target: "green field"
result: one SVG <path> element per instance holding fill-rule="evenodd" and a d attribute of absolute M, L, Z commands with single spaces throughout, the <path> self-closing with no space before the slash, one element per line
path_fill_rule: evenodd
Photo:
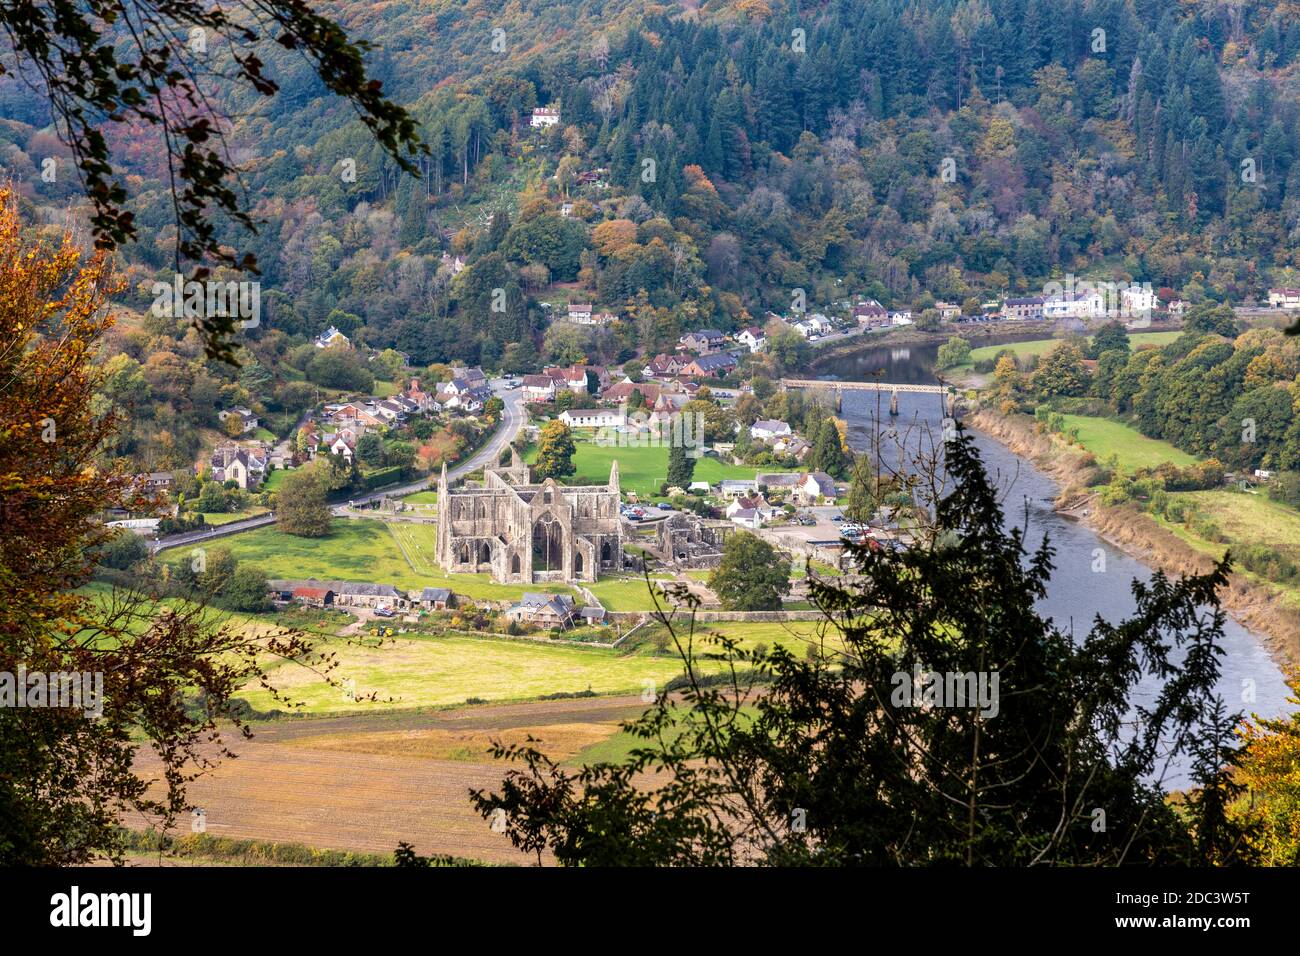
<path fill-rule="evenodd" d="M 410 494 L 402 497 L 402 501 L 413 504 L 437 504 L 438 492 L 431 490 L 427 490 Z"/>
<path fill-rule="evenodd" d="M 1167 442 L 1147 437 L 1131 426 L 1109 419 L 1087 416 L 1065 414 L 1065 431 L 1078 427 L 1079 441 L 1103 463 L 1112 454 L 1117 455 L 1121 468 L 1128 472 L 1141 468 L 1154 468 L 1167 461 L 1181 467 L 1196 463 L 1198 459 Z"/>
<path fill-rule="evenodd" d="M 602 484 L 607 483 L 613 461 L 618 460 L 621 490 L 634 492 L 640 497 L 652 497 L 658 494 L 661 482 L 666 481 L 669 449 L 665 446 L 657 447 L 608 447 L 578 440 L 574 460 L 576 473 L 565 481 L 570 484 Z M 723 479 L 752 479 L 757 471 L 752 467 L 727 464 L 708 456 L 697 459 L 693 480 L 714 484 Z M 535 449 L 529 452 L 530 462 L 535 456 Z M 782 470 L 777 468 L 766 468 L 767 472 Z"/>
<path fill-rule="evenodd" d="M 695 627 L 695 652 L 707 654 L 721 652 L 716 642 L 711 640 L 710 635 L 720 635 L 739 642 L 742 647 L 752 648 L 762 643 L 769 647 L 784 646 L 799 657 L 810 644 L 820 645 L 824 639 L 827 647 L 838 651 L 843 645 L 839 632 L 826 620 L 813 621 L 772 622 L 760 621 L 699 621 Z M 640 643 L 653 643 L 654 634 L 666 632 L 663 625 L 655 623 L 648 626 L 633 638 Z M 674 628 L 678 628 L 678 636 L 685 640 L 687 620 L 684 616 L 679 620 L 673 619 Z"/>
<path fill-rule="evenodd" d="M 612 611 L 652 611 L 654 606 L 646 581 L 642 575 L 614 575 L 605 577 L 594 583 L 584 583 L 584 587 L 593 593 L 606 609 Z M 671 580 L 671 578 L 663 578 L 652 575 L 652 579 Z M 661 606 L 668 606 L 667 602 L 661 597 Z"/>
<path fill-rule="evenodd" d="M 1061 343 L 1062 339 L 1050 338 L 1036 340 L 979 347 L 972 350 L 968 364 L 972 366 L 975 362 L 992 359 L 1002 351 L 1009 350 L 1019 359 L 1045 355 Z M 1130 347 L 1135 350 L 1144 345 L 1162 346 L 1174 340 L 1183 333 L 1179 331 L 1164 331 L 1160 332 L 1141 332 L 1129 333 Z"/>
<path fill-rule="evenodd" d="M 267 508 L 258 506 L 235 512 L 202 512 L 205 524 L 214 527 L 227 524 L 266 513 Z"/>
<path fill-rule="evenodd" d="M 251 432 L 251 437 L 256 440 L 270 443 L 274 443 L 279 440 L 276 435 L 265 427 L 260 426 Z"/>
<path fill-rule="evenodd" d="M 338 653 L 339 665 L 333 676 L 340 680 L 352 680 L 356 696 L 377 693 L 380 702 L 345 700 L 342 689 L 330 686 L 308 669 L 291 663 L 273 665 L 270 676 L 275 686 L 305 705 L 295 711 L 312 714 L 372 711 L 395 707 L 433 707 L 463 704 L 471 697 L 493 702 L 528 699 L 555 693 L 575 693 L 590 690 L 599 694 L 640 693 L 652 684 L 657 690 L 683 670 L 678 657 L 621 653 L 615 650 L 525 641 L 455 636 L 401 637 L 380 647 L 356 645 L 338 639 L 320 647 Z M 247 688 L 239 695 L 260 711 L 278 707 L 269 693 L 260 688 Z M 721 665 L 706 661 L 696 666 L 707 673 Z"/>
<path fill-rule="evenodd" d="M 333 521 L 329 537 L 312 539 L 285 534 L 274 527 L 259 528 L 220 539 L 211 546 L 228 548 L 237 559 L 251 561 L 262 567 L 270 578 L 340 580 L 392 584 L 399 588 L 447 587 L 470 599 L 500 601 L 517 600 L 525 589 L 522 585 L 495 584 L 487 574 L 446 574 L 432 561 L 436 540 L 435 525 L 338 518 Z M 530 585 L 529 590 L 571 594 L 571 589 L 562 584 Z M 164 560 L 188 560 L 189 546 L 162 552 Z M 411 561 L 404 556 L 403 545 Z"/>

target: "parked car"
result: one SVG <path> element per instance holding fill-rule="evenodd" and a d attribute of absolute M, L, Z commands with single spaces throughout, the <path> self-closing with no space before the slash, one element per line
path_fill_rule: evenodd
<path fill-rule="evenodd" d="M 837 514 L 832 516 L 831 520 L 834 522 L 841 522 L 843 519 L 843 515 Z"/>
<path fill-rule="evenodd" d="M 667 502 L 660 502 L 657 506 L 659 510 L 667 511 L 671 511 L 675 510 L 674 506 Z"/>

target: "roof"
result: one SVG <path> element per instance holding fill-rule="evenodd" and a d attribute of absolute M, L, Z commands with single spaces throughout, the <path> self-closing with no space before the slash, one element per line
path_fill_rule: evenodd
<path fill-rule="evenodd" d="M 754 422 L 751 428 L 778 432 L 791 430 L 788 424 L 779 420 L 759 420 Z"/>
<path fill-rule="evenodd" d="M 740 334 L 748 333 L 751 336 L 755 338 L 761 338 L 766 336 L 762 329 L 756 326 L 751 327 L 746 327 Z"/>
<path fill-rule="evenodd" d="M 756 487 L 758 483 L 757 479 L 724 479 L 719 482 L 719 488 L 746 487 Z"/>
<path fill-rule="evenodd" d="M 445 601 L 449 600 L 451 592 L 449 588 L 435 588 L 427 587 L 422 590 L 419 600 L 426 601 Z"/>
<path fill-rule="evenodd" d="M 798 484 L 802 483 L 802 476 L 796 473 L 791 472 L 789 473 L 765 473 L 757 475 L 755 480 L 760 484 L 764 484 L 770 487 L 792 487 Z"/>
<path fill-rule="evenodd" d="M 835 487 L 834 480 L 825 472 L 818 471 L 807 474 L 807 478 L 810 478 L 816 482 L 823 497 L 835 497 Z"/>
<path fill-rule="evenodd" d="M 292 592 L 293 596 L 297 598 L 308 598 L 318 600 L 322 600 L 326 598 L 328 594 L 332 593 L 331 589 L 324 587 L 295 587 Z"/>
<path fill-rule="evenodd" d="M 529 374 L 522 377 L 522 385 L 526 387 L 541 388 L 552 388 L 554 385 L 554 381 L 549 375 L 533 374 Z"/>
<path fill-rule="evenodd" d="M 736 359 L 729 353 L 723 352 L 697 357 L 692 363 L 701 369 L 707 371 L 711 371 L 716 368 L 730 366 L 736 364 Z"/>
<path fill-rule="evenodd" d="M 342 582 L 337 586 L 338 593 L 373 596 L 386 596 L 397 597 L 401 595 L 392 584 L 378 584 L 366 582 L 359 583 L 353 582 Z"/>

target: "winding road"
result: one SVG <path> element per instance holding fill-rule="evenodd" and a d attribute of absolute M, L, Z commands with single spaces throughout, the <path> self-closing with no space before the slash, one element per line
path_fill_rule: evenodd
<path fill-rule="evenodd" d="M 504 405 L 501 421 L 493 435 L 485 445 L 467 459 L 448 470 L 448 478 L 452 481 L 459 479 L 485 465 L 496 461 L 501 453 L 520 432 L 527 418 L 521 388 L 507 389 L 503 380 L 493 380 L 490 384 L 495 394 L 503 399 Z M 191 544 L 274 524 L 273 512 L 199 531 L 187 532 L 152 541 L 149 545 L 152 554 L 164 549 Z M 399 496 L 426 490 L 433 475 L 406 484 L 386 487 L 349 500 L 351 505 L 360 505 L 386 497 Z M 349 503 L 334 504 L 331 509 L 334 515 L 342 516 Z"/>

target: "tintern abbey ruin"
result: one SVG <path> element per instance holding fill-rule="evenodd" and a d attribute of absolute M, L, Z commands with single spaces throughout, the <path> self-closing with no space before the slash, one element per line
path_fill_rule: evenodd
<path fill-rule="evenodd" d="M 593 582 L 601 572 L 615 572 L 622 568 L 622 540 L 618 464 L 614 462 L 607 485 L 564 486 L 551 479 L 532 484 L 529 466 L 513 451 L 509 467 L 485 468 L 483 482 L 450 489 L 445 464 L 438 485 L 438 515 L 437 560 L 447 572 L 489 572 L 498 583 Z"/>

